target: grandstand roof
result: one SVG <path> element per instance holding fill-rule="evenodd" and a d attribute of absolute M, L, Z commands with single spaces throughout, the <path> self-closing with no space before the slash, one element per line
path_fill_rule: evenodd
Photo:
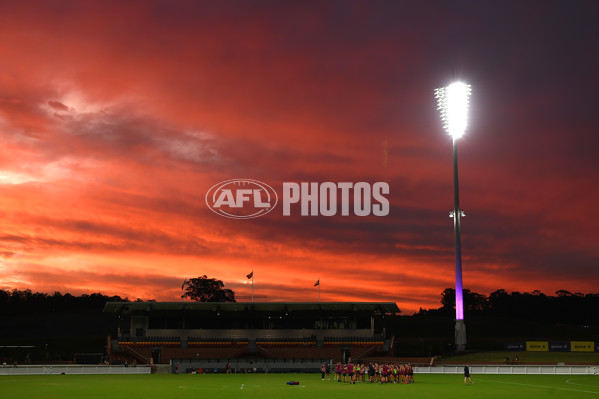
<path fill-rule="evenodd" d="M 344 312 L 367 311 L 383 314 L 398 314 L 400 311 L 396 303 L 392 302 L 107 302 L 104 308 L 104 312 L 122 313 L 126 314 L 134 312 L 167 311 L 208 311 L 239 312 L 251 310 L 256 311 L 274 312 L 281 311 L 346 311 Z"/>

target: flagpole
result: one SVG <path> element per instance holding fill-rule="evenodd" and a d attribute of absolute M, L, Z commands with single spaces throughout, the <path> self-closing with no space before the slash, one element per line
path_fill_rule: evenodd
<path fill-rule="evenodd" d="M 251 301 L 253 304 L 254 300 L 254 280 L 253 269 L 252 272 L 252 286 Z"/>
<path fill-rule="evenodd" d="M 318 301 L 320 304 L 320 279 L 318 279 L 316 283 L 315 282 L 314 286 L 318 286 Z"/>

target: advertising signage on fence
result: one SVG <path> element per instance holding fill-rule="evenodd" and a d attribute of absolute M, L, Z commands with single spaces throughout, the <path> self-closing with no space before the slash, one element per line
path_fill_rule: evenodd
<path fill-rule="evenodd" d="M 590 341 L 571 341 L 571 351 L 574 352 L 593 352 L 594 350 L 594 342 Z"/>
<path fill-rule="evenodd" d="M 570 342 L 566 341 L 560 341 L 556 342 L 556 341 L 551 342 L 550 340 L 549 345 L 549 351 L 554 352 L 566 352 L 570 351 Z"/>
<path fill-rule="evenodd" d="M 544 351 L 544 352 L 548 351 L 548 342 L 546 341 L 526 341 L 526 351 Z"/>
<path fill-rule="evenodd" d="M 523 342 L 504 342 L 504 350 L 509 351 L 525 351 L 526 349 L 526 343 L 522 341 Z"/>
<path fill-rule="evenodd" d="M 544 352 L 548 351 L 555 352 L 599 352 L 599 342 L 587 341 L 528 341 L 524 342 L 504 342 L 504 349 L 507 351 L 519 351 L 523 350 L 530 351 L 540 351 Z"/>

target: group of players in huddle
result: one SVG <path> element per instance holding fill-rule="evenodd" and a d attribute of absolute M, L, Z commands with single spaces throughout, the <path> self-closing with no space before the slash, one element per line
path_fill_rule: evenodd
<path fill-rule="evenodd" d="M 343 364 L 339 361 L 334 368 L 334 380 L 340 382 L 355 384 L 356 382 L 385 383 L 403 383 L 405 384 L 414 383 L 413 367 L 408 364 L 386 363 L 381 364 L 375 363 L 370 363 L 367 365 L 360 363 L 354 364 L 350 362 Z M 327 380 L 330 380 L 331 369 L 332 365 L 324 364 L 321 367 L 322 380 L 325 381 L 325 374 Z"/>

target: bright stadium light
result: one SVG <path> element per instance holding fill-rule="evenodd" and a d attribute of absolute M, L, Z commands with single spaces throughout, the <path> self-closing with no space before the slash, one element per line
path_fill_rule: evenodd
<path fill-rule="evenodd" d="M 444 129 L 455 139 L 460 138 L 465 132 L 467 125 L 469 98 L 471 91 L 471 86 L 461 82 L 456 82 L 446 87 L 440 88 L 435 90 L 435 96 L 438 102 L 438 110 L 440 110 Z"/>
<path fill-rule="evenodd" d="M 438 110 L 440 110 L 443 127 L 453 139 L 453 163 L 454 185 L 454 209 L 450 212 L 450 216 L 454 221 L 455 251 L 455 259 L 456 263 L 455 270 L 456 279 L 455 288 L 456 316 L 455 335 L 456 349 L 459 353 L 465 351 L 466 345 L 466 328 L 464 322 L 463 299 L 462 271 L 460 220 L 466 214 L 460 209 L 459 204 L 458 164 L 457 159 L 457 139 L 463 135 L 467 127 L 468 107 L 469 97 L 471 93 L 471 86 L 461 82 L 456 82 L 446 87 L 440 88 L 435 90 L 435 96 L 437 100 Z"/>

